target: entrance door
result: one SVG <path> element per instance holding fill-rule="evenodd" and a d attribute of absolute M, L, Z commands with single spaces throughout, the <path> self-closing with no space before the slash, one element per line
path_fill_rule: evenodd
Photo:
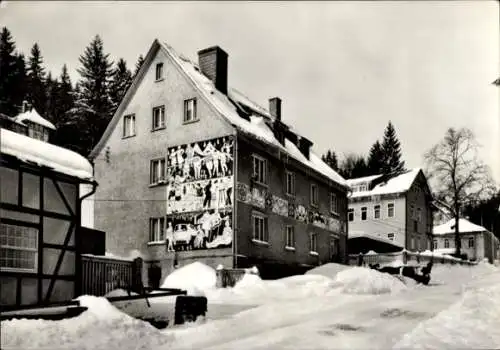
<path fill-rule="evenodd" d="M 338 239 L 334 237 L 331 237 L 329 246 L 330 260 L 333 262 L 338 262 L 339 258 L 339 256 L 338 252 L 339 248 Z"/>

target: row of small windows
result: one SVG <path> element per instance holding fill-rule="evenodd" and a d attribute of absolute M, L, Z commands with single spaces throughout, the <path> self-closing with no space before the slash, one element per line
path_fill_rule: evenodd
<path fill-rule="evenodd" d="M 381 217 L 381 205 L 376 204 L 378 205 L 374 205 L 373 210 L 373 218 L 376 219 L 380 219 Z M 387 217 L 394 217 L 395 211 L 394 203 L 388 203 L 387 206 Z M 363 221 L 367 220 L 368 212 L 368 207 L 361 207 L 361 220 Z M 349 208 L 348 211 L 348 221 L 354 221 L 355 213 L 355 209 L 353 208 Z"/>
<path fill-rule="evenodd" d="M 475 244 L 475 242 L 474 237 L 469 237 L 467 241 L 468 245 L 468 248 L 474 248 Z M 450 248 L 450 240 L 448 239 L 444 239 L 444 248 Z M 437 240 L 433 240 L 433 245 L 434 249 L 438 249 L 438 242 Z"/>
<path fill-rule="evenodd" d="M 269 244 L 268 220 L 266 216 L 262 214 L 258 213 L 252 213 L 252 219 L 253 225 L 252 230 L 253 234 L 252 238 L 255 242 Z M 294 226 L 289 225 L 285 227 L 285 249 L 290 250 L 295 250 L 295 235 Z M 309 249 L 310 253 L 317 254 L 317 233 L 311 232 L 309 235 Z"/>
<path fill-rule="evenodd" d="M 166 120 L 165 116 L 166 114 L 165 105 L 160 105 L 162 106 L 157 106 L 152 109 L 152 131 L 163 129 L 166 127 Z M 193 98 L 184 101 L 184 105 L 183 122 L 188 123 L 198 120 L 197 111 L 197 100 Z M 135 114 L 124 115 L 123 122 L 123 138 L 131 137 L 136 135 L 136 121 Z"/>
<path fill-rule="evenodd" d="M 253 172 L 252 176 L 252 180 L 263 185 L 267 185 L 268 181 L 267 174 L 267 160 L 257 155 L 252 155 L 253 168 Z M 295 196 L 296 192 L 295 175 L 292 171 L 285 171 L 285 191 L 287 195 L 291 196 Z M 334 193 L 330 193 L 330 212 L 338 215 L 341 205 L 340 199 Z M 310 187 L 310 204 L 317 207 L 319 204 L 319 193 L 317 185 L 313 183 Z"/>

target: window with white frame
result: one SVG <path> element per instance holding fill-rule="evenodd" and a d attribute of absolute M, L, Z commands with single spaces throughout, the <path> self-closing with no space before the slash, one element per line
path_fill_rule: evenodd
<path fill-rule="evenodd" d="M 123 118 L 123 137 L 128 137 L 135 136 L 136 132 L 135 119 L 135 115 L 133 114 L 129 114 L 131 115 L 125 115 Z"/>
<path fill-rule="evenodd" d="M 444 241 L 444 248 L 449 248 L 450 247 L 449 242 L 448 238 L 447 240 L 446 238 Z"/>
<path fill-rule="evenodd" d="M 165 160 L 166 159 L 162 158 L 161 159 L 157 159 L 151 160 L 150 165 L 150 184 L 153 185 L 157 184 L 162 183 L 165 181 Z"/>
<path fill-rule="evenodd" d="M 434 239 L 433 242 L 433 249 L 437 249 L 438 247 L 438 243 L 436 239 Z"/>
<path fill-rule="evenodd" d="M 291 196 L 295 195 L 295 175 L 294 173 L 290 171 L 286 171 L 286 194 Z"/>
<path fill-rule="evenodd" d="M 286 248 L 291 248 L 295 249 L 295 243 L 294 226 L 288 225 L 286 227 Z"/>
<path fill-rule="evenodd" d="M 157 63 L 156 65 L 155 80 L 158 81 L 163 79 L 163 63 Z"/>
<path fill-rule="evenodd" d="M 353 208 L 349 208 L 348 211 L 348 221 L 352 222 L 353 220 L 354 222 L 354 210 Z"/>
<path fill-rule="evenodd" d="M 375 205 L 374 208 L 374 217 L 375 219 L 379 219 L 380 217 L 380 212 L 381 208 L 380 205 Z"/>
<path fill-rule="evenodd" d="M 388 233 L 388 239 L 392 241 L 394 241 L 395 234 L 393 233 Z"/>
<path fill-rule="evenodd" d="M 394 203 L 388 203 L 387 206 L 387 216 L 390 217 L 394 217 Z"/>
<path fill-rule="evenodd" d="M 264 215 L 257 213 L 253 213 L 252 215 L 253 227 L 253 239 L 260 242 L 268 242 L 267 220 L 267 219 Z"/>
<path fill-rule="evenodd" d="M 318 205 L 318 189 L 316 184 L 311 184 L 310 189 L 310 201 L 311 205 L 316 206 Z"/>
<path fill-rule="evenodd" d="M 160 242 L 164 241 L 165 219 L 165 217 L 158 217 L 156 218 L 150 218 L 150 230 L 149 241 L 152 242 Z"/>
<path fill-rule="evenodd" d="M 317 233 L 313 232 L 311 233 L 310 234 L 310 240 L 309 244 L 310 252 L 313 253 L 317 253 Z"/>
<path fill-rule="evenodd" d="M 197 99 L 193 98 L 184 101 L 184 121 L 185 123 L 190 122 L 197 120 Z"/>
<path fill-rule="evenodd" d="M 0 268 L 7 270 L 16 270 L 36 272 L 37 268 L 38 252 L 38 228 L 2 223 L 0 226 Z"/>
<path fill-rule="evenodd" d="M 339 205 L 337 196 L 335 193 L 331 192 L 330 193 L 330 212 L 336 214 L 338 213 L 338 209 Z"/>
<path fill-rule="evenodd" d="M 474 248 L 474 243 L 475 245 L 474 238 L 475 237 L 469 237 L 468 240 L 468 248 Z"/>
<path fill-rule="evenodd" d="M 266 184 L 267 182 L 267 161 L 263 158 L 256 155 L 253 155 L 253 177 L 254 181 L 255 181 L 262 184 Z"/>
<path fill-rule="evenodd" d="M 410 248 L 411 250 L 415 250 L 415 238 L 413 237 L 411 237 L 410 242 Z"/>
<path fill-rule="evenodd" d="M 366 220 L 367 218 L 367 207 L 361 207 L 361 220 Z"/>
<path fill-rule="evenodd" d="M 152 111 L 152 130 L 164 129 L 165 125 L 165 107 L 163 104 L 162 106 L 154 107 Z"/>

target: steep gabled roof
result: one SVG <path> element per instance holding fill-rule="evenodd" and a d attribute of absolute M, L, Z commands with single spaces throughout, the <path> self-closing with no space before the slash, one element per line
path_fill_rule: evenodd
<path fill-rule="evenodd" d="M 162 50 L 172 60 L 198 91 L 204 100 L 227 122 L 240 131 L 288 154 L 300 162 L 343 187 L 348 188 L 345 180 L 311 151 L 309 160 L 304 156 L 291 141 L 282 144 L 278 141 L 268 124 L 274 119 L 267 109 L 259 105 L 237 90 L 229 88 L 227 96 L 217 90 L 212 81 L 201 72 L 197 64 L 177 52 L 170 46 L 155 40 L 150 49 L 140 70 L 128 90 L 99 142 L 90 154 L 90 158 L 95 158 L 103 148 L 108 138 L 118 122 L 158 50 Z M 250 112 L 249 118 L 243 118 L 241 106 L 245 106 Z"/>
<path fill-rule="evenodd" d="M 418 174 L 422 172 L 421 168 L 416 168 L 407 171 L 397 176 L 391 177 L 385 182 L 380 183 L 373 187 L 371 190 L 354 192 L 350 196 L 350 198 L 354 198 L 368 196 L 403 193 L 409 190 L 416 178 Z M 347 180 L 347 182 L 351 187 L 352 185 L 364 182 L 369 182 L 378 179 L 383 175 L 376 175 L 367 177 Z"/>

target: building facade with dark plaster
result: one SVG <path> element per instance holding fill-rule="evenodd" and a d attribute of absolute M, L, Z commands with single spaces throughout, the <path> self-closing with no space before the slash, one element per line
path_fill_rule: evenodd
<path fill-rule="evenodd" d="M 280 98 L 270 99 L 268 109 L 258 105 L 236 90 L 228 88 L 228 55 L 217 46 L 198 52 L 199 64 L 195 64 L 166 45 L 155 40 L 142 66 L 100 141 L 92 153 L 95 176 L 100 185 L 95 195 L 95 228 L 106 232 L 107 252 L 123 256 L 139 252 L 152 270 L 161 270 L 162 279 L 175 268 L 198 260 L 210 266 L 239 267 L 259 266 L 263 277 L 273 277 L 291 274 L 331 261 L 346 261 L 347 186 L 344 180 L 311 151 L 312 142 L 294 132 L 282 120 Z"/>

